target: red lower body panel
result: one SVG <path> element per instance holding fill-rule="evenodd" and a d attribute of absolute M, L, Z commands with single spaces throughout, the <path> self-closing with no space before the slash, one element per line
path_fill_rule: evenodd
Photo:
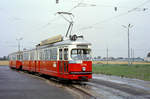
<path fill-rule="evenodd" d="M 92 62 L 90 61 L 85 61 L 79 64 L 71 63 L 70 65 L 68 61 L 34 61 L 28 60 L 30 61 L 25 61 L 21 62 L 17 61 L 10 61 L 10 67 L 12 67 L 18 69 L 19 69 L 21 65 L 22 67 L 22 69 L 25 70 L 32 72 L 37 72 L 43 74 L 64 79 L 73 80 L 83 80 L 81 79 L 85 80 L 92 79 Z"/>

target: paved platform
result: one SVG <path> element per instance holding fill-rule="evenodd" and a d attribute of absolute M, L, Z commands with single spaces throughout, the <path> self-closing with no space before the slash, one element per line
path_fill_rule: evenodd
<path fill-rule="evenodd" d="M 73 99 L 74 97 L 68 92 L 61 88 L 56 87 L 51 85 L 47 83 L 43 80 L 39 79 L 35 77 L 35 78 L 25 74 L 20 73 L 16 71 L 9 69 L 9 67 L 7 66 L 0 66 L 0 99 Z"/>

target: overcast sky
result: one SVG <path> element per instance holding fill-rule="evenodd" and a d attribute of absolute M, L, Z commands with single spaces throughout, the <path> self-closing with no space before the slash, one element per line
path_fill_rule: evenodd
<path fill-rule="evenodd" d="M 10 53 L 17 51 L 17 38 L 23 37 L 23 40 L 21 42 L 21 49 L 25 48 L 29 49 L 34 47 L 34 45 L 39 43 L 40 41 L 53 36 L 60 34 L 65 35 L 66 31 L 68 27 L 68 22 L 63 19 L 63 18 L 56 14 L 56 12 L 61 11 L 68 11 L 81 2 L 80 6 L 76 7 L 71 11 L 75 16 L 74 20 L 74 24 L 73 33 L 84 35 L 86 40 L 92 43 L 93 56 L 100 56 L 105 57 L 107 47 L 109 50 L 109 56 L 118 57 L 127 57 L 127 30 L 121 26 L 131 24 L 134 26 L 130 30 L 131 46 L 134 50 L 135 57 L 145 57 L 150 50 L 150 42 L 149 44 L 150 38 L 150 0 L 60 0 L 59 4 L 55 4 L 55 0 L 0 0 L 0 34 L 1 32 L 0 41 L 0 56 L 8 55 Z M 114 10 L 114 7 L 117 7 L 117 11 Z"/>

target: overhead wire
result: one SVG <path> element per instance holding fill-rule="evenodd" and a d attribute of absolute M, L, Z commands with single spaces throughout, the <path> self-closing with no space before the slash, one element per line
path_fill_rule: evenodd
<path fill-rule="evenodd" d="M 70 10 L 67 11 L 70 12 L 76 8 L 85 0 L 82 0 L 78 4 L 71 8 Z M 46 27 L 49 26 L 53 22 L 59 19 L 55 17 L 55 18 L 51 20 L 49 23 L 46 24 L 46 25 L 43 26 Z M 65 18 L 65 20 L 69 21 L 63 15 L 61 15 L 62 17 Z M 57 13 L 53 14 L 56 15 Z M 51 22 L 51 23 L 50 22 Z"/>
<path fill-rule="evenodd" d="M 150 2 L 150 0 L 147 0 L 147 1 L 135 7 L 130 10 L 126 11 L 128 12 L 122 13 L 120 14 L 109 18 L 98 22 L 93 24 L 89 26 L 84 27 L 79 29 L 79 31 L 90 29 L 94 27 L 94 26 L 98 24 L 107 22 L 119 17 L 126 15 L 136 10 L 140 7 L 145 5 L 146 4 Z"/>
<path fill-rule="evenodd" d="M 127 11 L 130 12 L 131 12 L 137 9 L 142 6 L 143 6 L 148 3 L 150 2 L 150 0 L 147 0 L 147 1 L 141 4 L 130 10 Z"/>
<path fill-rule="evenodd" d="M 70 12 L 76 8 L 80 6 L 80 4 L 85 0 L 81 0 L 80 2 L 68 11 L 69 12 Z"/>

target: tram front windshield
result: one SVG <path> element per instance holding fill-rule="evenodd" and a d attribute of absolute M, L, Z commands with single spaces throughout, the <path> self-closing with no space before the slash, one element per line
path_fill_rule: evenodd
<path fill-rule="evenodd" d="M 89 49 L 72 49 L 71 54 L 71 58 L 74 60 L 91 60 L 91 55 L 90 54 L 91 50 Z"/>

